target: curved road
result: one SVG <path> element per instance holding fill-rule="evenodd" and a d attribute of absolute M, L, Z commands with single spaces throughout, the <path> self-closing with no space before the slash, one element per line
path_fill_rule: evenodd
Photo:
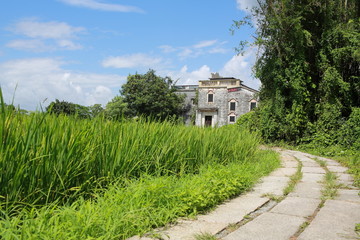
<path fill-rule="evenodd" d="M 129 239 L 134 240 L 162 239 L 181 240 L 194 240 L 199 236 L 213 236 L 217 239 L 230 240 L 297 240 L 323 240 L 360 239 L 355 230 L 355 224 L 360 222 L 360 204 L 359 189 L 353 186 L 353 178 L 347 173 L 347 169 L 333 160 L 295 151 L 277 149 L 281 156 L 282 166 L 263 179 L 250 191 L 217 207 L 214 211 L 206 215 L 201 215 L 195 220 L 183 220 L 166 229 L 160 229 L 156 231 L 156 238 L 142 237 L 135 236 Z M 336 181 L 337 195 L 330 200 L 323 195 L 329 192 L 324 180 L 326 175 L 336 175 Z M 302 179 L 295 185 L 294 190 L 285 196 L 283 190 L 287 187 L 291 176 L 297 173 L 297 169 L 301 169 Z"/>

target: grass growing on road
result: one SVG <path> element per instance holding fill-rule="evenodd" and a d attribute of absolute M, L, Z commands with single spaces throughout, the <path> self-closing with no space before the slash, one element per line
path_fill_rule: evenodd
<path fill-rule="evenodd" d="M 283 193 L 284 196 L 286 196 L 293 191 L 297 183 L 301 180 L 303 175 L 302 174 L 302 162 L 298 160 L 297 160 L 298 162 L 297 169 L 296 173 L 291 176 L 288 185 L 284 188 Z"/>
<path fill-rule="evenodd" d="M 195 237 L 195 240 L 217 240 L 217 238 L 211 234 L 209 233 L 200 233 L 202 234 L 197 234 L 193 237 Z"/>

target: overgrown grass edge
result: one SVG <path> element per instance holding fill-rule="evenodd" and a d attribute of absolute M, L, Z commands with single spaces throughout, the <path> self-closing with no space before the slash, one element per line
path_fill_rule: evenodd
<path fill-rule="evenodd" d="M 160 177 L 150 176 L 144 176 L 139 179 L 130 181 L 126 184 L 118 185 L 114 183 L 104 192 L 96 193 L 93 199 L 80 199 L 69 206 L 56 207 L 56 205 L 48 206 L 38 209 L 24 210 L 16 217 L 5 217 L 0 220 L 0 237 L 7 240 L 14 239 L 125 239 L 134 235 L 140 235 L 150 231 L 154 228 L 166 225 L 180 217 L 187 217 L 207 211 L 218 204 L 247 190 L 261 177 L 269 173 L 280 165 L 278 153 L 268 150 L 259 150 L 255 155 L 254 159 L 241 163 L 231 163 L 227 165 L 212 164 L 202 167 L 199 174 L 189 174 L 181 177 L 175 176 L 164 176 Z"/>

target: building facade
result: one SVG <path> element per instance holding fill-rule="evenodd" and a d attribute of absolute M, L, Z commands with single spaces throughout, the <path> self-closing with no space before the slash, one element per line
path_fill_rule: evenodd
<path fill-rule="evenodd" d="M 257 96 L 258 91 L 242 84 L 242 81 L 238 79 L 230 77 L 220 77 L 218 73 L 214 73 L 209 80 L 200 80 L 198 85 L 188 85 L 188 92 L 185 92 L 186 86 L 182 86 L 183 90 L 186 95 L 186 103 L 189 110 L 184 118 L 186 123 L 188 124 L 192 122 L 198 126 L 212 126 L 210 127 L 222 126 L 235 123 L 238 117 L 248 112 L 258 105 Z"/>
<path fill-rule="evenodd" d="M 183 118 L 186 125 L 195 125 L 195 115 L 197 107 L 197 101 L 196 103 L 197 95 L 198 85 L 177 85 L 176 87 L 175 85 L 176 91 L 176 93 L 179 94 L 185 95 L 184 103 L 184 107 Z"/>

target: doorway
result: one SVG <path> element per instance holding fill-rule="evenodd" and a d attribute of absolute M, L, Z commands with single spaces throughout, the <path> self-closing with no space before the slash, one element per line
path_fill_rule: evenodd
<path fill-rule="evenodd" d="M 205 116 L 205 126 L 207 127 L 211 127 L 212 125 L 212 116 Z"/>

